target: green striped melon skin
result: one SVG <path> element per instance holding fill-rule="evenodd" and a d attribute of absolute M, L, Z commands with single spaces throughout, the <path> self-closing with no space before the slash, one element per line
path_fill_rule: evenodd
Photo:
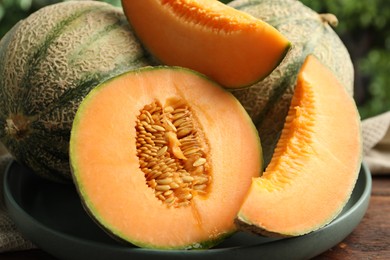
<path fill-rule="evenodd" d="M 280 65 L 265 79 L 246 89 L 234 90 L 232 92 L 244 106 L 257 127 L 262 143 L 265 165 L 270 161 L 275 146 L 285 120 L 294 89 L 297 74 L 307 55 L 314 54 L 324 64 L 332 70 L 351 95 L 353 94 L 353 86 L 354 70 L 349 53 L 341 40 L 328 23 L 324 22 L 320 15 L 296 0 L 236 0 L 229 3 L 229 6 L 250 14 L 269 23 L 277 29 L 291 41 L 292 48 Z"/>
<path fill-rule="evenodd" d="M 69 138 L 73 119 L 79 104 L 89 91 L 103 81 L 131 69 L 148 65 L 142 49 L 127 21 L 121 9 L 102 2 L 86 1 L 72 1 L 50 5 L 39 10 L 17 24 L 8 32 L 0 42 L 0 140 L 17 161 L 27 166 L 41 176 L 58 181 L 71 180 L 68 153 Z"/>

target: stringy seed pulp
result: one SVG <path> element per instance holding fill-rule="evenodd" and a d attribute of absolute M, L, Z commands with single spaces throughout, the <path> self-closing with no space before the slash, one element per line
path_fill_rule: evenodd
<path fill-rule="evenodd" d="M 168 206 L 180 207 L 190 205 L 192 198 L 197 195 L 206 195 L 211 179 L 209 165 L 207 156 L 208 150 L 207 142 L 200 125 L 185 101 L 179 98 L 173 98 L 168 100 L 164 106 L 159 101 L 155 101 L 142 109 L 136 121 L 136 145 L 140 168 L 145 176 L 147 185 L 154 190 L 155 196 Z"/>

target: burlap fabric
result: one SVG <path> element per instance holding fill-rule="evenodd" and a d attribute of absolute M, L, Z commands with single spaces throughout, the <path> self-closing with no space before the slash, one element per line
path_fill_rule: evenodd
<path fill-rule="evenodd" d="M 0 189 L 1 193 L 0 194 L 0 253 L 2 252 L 22 250 L 30 249 L 35 247 L 32 242 L 23 237 L 23 235 L 18 232 L 16 227 L 12 220 L 7 213 L 6 208 L 4 203 L 3 190 L 3 175 L 8 164 L 12 161 L 12 157 L 6 153 L 2 149 L 3 153 L 0 158 L 0 185 L 1 183 Z M 0 257 L 1 260 L 1 254 Z"/>
<path fill-rule="evenodd" d="M 372 175 L 383 174 L 390 174 L 390 111 L 372 118 L 364 120 L 362 124 L 364 159 L 371 171 Z M 34 248 L 34 244 L 20 234 L 12 220 L 8 215 L 4 204 L 3 191 L 3 175 L 8 164 L 12 160 L 11 156 L 0 147 L 0 181 L 1 185 L 0 190 L 0 252 L 23 250 Z"/>
<path fill-rule="evenodd" d="M 363 143 L 364 155 L 364 159 L 370 169 L 372 174 L 390 174 L 390 112 L 387 112 L 372 118 L 367 119 L 362 122 Z"/>

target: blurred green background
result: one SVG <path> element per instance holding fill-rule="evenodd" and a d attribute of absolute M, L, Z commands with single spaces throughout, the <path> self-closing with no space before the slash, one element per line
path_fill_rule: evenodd
<path fill-rule="evenodd" d="M 335 30 L 339 35 L 347 47 L 351 55 L 355 69 L 355 97 L 362 119 L 390 110 L 390 0 L 300 0 L 306 5 L 320 13 L 333 13 L 339 18 L 339 24 Z M 0 0 L 0 38 L 18 21 L 26 17 L 31 13 L 46 5 L 67 0 Z M 118 6 L 120 6 L 120 0 L 100 0 Z M 229 2 L 229 0 L 224 0 L 221 2 Z"/>

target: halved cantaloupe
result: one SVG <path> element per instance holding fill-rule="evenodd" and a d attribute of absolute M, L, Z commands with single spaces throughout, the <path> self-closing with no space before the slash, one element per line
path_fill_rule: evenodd
<path fill-rule="evenodd" d="M 123 10 L 134 30 L 145 46 L 160 62 L 169 65 L 175 65 L 190 68 L 205 74 L 224 86 L 232 88 L 247 86 L 264 78 L 281 62 L 290 47 L 289 41 L 273 27 L 268 24 L 245 13 L 230 7 L 218 1 L 212 0 L 144 0 L 140 1 L 122 0 Z"/>
<path fill-rule="evenodd" d="M 208 79 L 187 69 L 177 68 L 155 67 L 126 73 L 104 83 L 91 91 L 81 104 L 76 114 L 71 133 L 70 148 L 70 159 L 74 181 L 87 211 L 106 231 L 121 239 L 142 247 L 167 249 L 182 248 L 206 248 L 214 245 L 226 236 L 235 231 L 234 219 L 249 187 L 252 177 L 258 176 L 262 167 L 262 157 L 260 143 L 256 130 L 245 110 L 233 96 Z"/>
<path fill-rule="evenodd" d="M 282 134 L 275 150 L 272 160 L 261 177 L 254 178 L 245 200 L 240 210 L 236 221 L 241 228 L 269 236 L 293 236 L 305 234 L 321 227 L 333 220 L 340 212 L 348 200 L 356 182 L 362 159 L 362 145 L 360 129 L 360 120 L 355 103 L 328 68 L 321 64 L 314 56 L 309 55 L 299 72 L 296 88 Z"/>

